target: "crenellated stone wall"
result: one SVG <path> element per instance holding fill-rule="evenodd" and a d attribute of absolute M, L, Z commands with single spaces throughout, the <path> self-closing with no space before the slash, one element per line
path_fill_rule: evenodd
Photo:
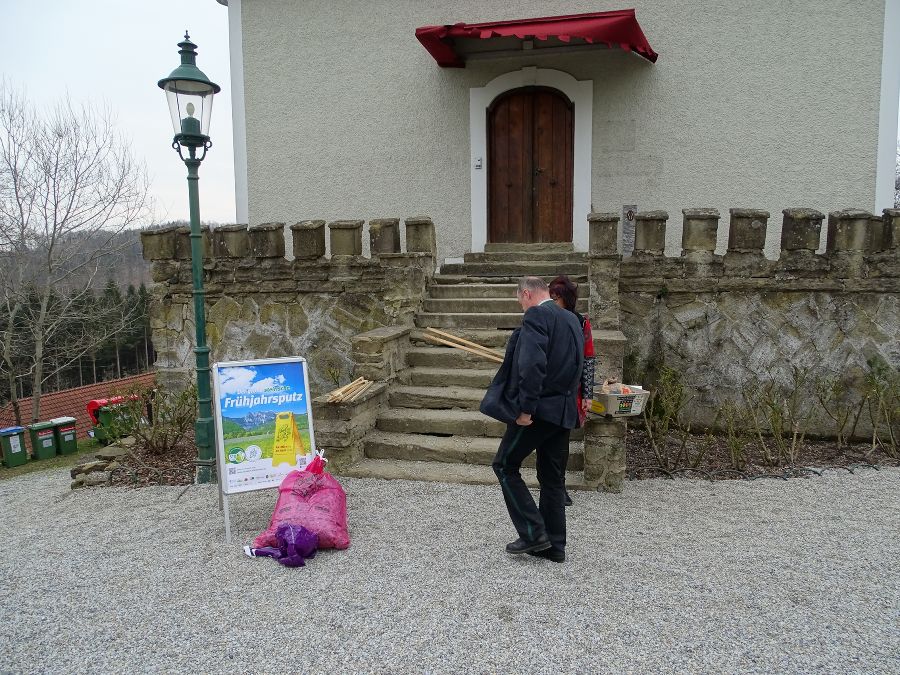
<path fill-rule="evenodd" d="M 589 315 L 594 325 L 599 374 L 626 374 L 647 384 L 663 363 L 681 371 L 691 397 L 688 417 L 703 426 L 714 423 L 716 408 L 726 399 L 738 400 L 752 383 L 772 378 L 788 388 L 798 367 L 813 376 L 837 376 L 859 388 L 873 357 L 900 368 L 900 210 L 886 210 L 880 217 L 861 210 L 835 211 L 827 216 L 811 209 L 784 209 L 780 257 L 774 261 L 763 256 L 770 213 L 752 209 L 732 209 L 726 224 L 715 209 L 683 209 L 681 229 L 682 253 L 677 257 L 664 256 L 669 217 L 663 210 L 637 213 L 634 254 L 624 259 L 616 253 L 619 214 L 589 214 Z M 386 381 L 404 367 L 409 331 L 436 267 L 435 228 L 429 217 L 405 219 L 406 251 L 401 253 L 399 219 L 334 221 L 310 220 L 291 225 L 293 260 L 285 258 L 284 223 L 221 227 L 203 233 L 209 340 L 214 361 L 301 354 L 310 360 L 313 393 L 319 394 L 355 375 Z M 144 256 L 151 261 L 154 282 L 151 322 L 160 382 L 187 380 L 194 361 L 189 233 L 185 227 L 143 232 Z M 813 432 L 831 434 L 831 424 L 819 410 L 811 389 L 804 392 L 807 405 L 817 409 Z M 718 230 L 728 227 L 727 254 L 715 255 Z M 361 256 L 366 229 L 371 257 Z M 822 229 L 827 243 L 819 255 Z M 326 233 L 330 238 L 330 257 L 326 257 Z"/>
<path fill-rule="evenodd" d="M 332 389 L 337 381 L 346 382 L 354 367 L 351 342 L 354 336 L 378 327 L 412 325 L 414 314 L 421 308 L 427 283 L 435 269 L 434 223 L 426 216 L 405 220 L 407 252 L 400 252 L 400 219 L 380 219 L 369 223 L 371 257 L 362 257 L 363 220 L 334 221 L 308 220 L 291 225 L 293 260 L 285 258 L 285 223 L 270 223 L 249 228 L 241 224 L 203 230 L 204 282 L 207 295 L 207 335 L 213 361 L 250 359 L 301 354 L 309 358 L 311 386 L 316 393 Z M 141 233 L 145 258 L 152 262 L 151 324 L 157 356 L 156 367 L 160 383 L 181 383 L 189 378 L 194 362 L 194 333 L 189 228 L 166 228 Z M 330 237 L 330 257 L 325 256 L 326 229 Z"/>
<path fill-rule="evenodd" d="M 660 211 L 637 213 L 635 255 L 622 259 L 615 255 L 615 231 L 602 225 L 617 214 L 591 214 L 591 316 L 603 329 L 620 329 L 624 338 L 625 371 L 633 379 L 650 379 L 662 363 L 681 371 L 691 399 L 687 417 L 702 425 L 713 425 L 716 409 L 726 398 L 741 402 L 743 392 L 758 382 L 773 379 L 786 389 L 794 385 L 795 369 L 808 372 L 808 377 L 835 376 L 860 389 L 872 357 L 900 368 L 900 210 L 891 209 L 878 216 L 859 210 L 834 211 L 827 216 L 813 209 L 784 209 L 779 260 L 767 260 L 763 255 L 769 212 L 740 208 L 730 210 L 728 251 L 723 257 L 714 254 L 720 215 L 715 209 L 684 209 L 681 257 L 663 257 L 668 215 Z M 830 434 L 833 427 L 814 398 L 811 383 L 803 391 L 805 405 L 814 411 L 811 432 Z M 825 252 L 819 255 L 821 227 L 827 227 Z M 611 286 L 618 290 L 614 300 Z"/>

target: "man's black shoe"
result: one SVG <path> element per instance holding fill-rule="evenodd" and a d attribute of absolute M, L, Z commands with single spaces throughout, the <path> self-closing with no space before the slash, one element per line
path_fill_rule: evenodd
<path fill-rule="evenodd" d="M 567 507 L 572 505 L 574 503 L 573 502 L 568 492 L 566 490 L 564 504 Z"/>
<path fill-rule="evenodd" d="M 535 552 L 530 552 L 529 555 L 546 559 L 559 563 L 565 562 L 565 552 L 551 547 L 551 548 Z"/>
<path fill-rule="evenodd" d="M 506 551 L 511 554 L 517 554 L 534 553 L 548 549 L 552 546 L 546 534 L 531 543 L 521 538 L 520 538 L 506 546 Z"/>

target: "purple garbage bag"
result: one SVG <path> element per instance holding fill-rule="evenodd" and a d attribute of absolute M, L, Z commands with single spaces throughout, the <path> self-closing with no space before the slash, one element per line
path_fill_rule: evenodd
<path fill-rule="evenodd" d="M 314 557 L 318 547 L 318 535 L 302 526 L 286 523 L 278 525 L 276 532 L 276 539 L 277 547 L 265 547 L 257 548 L 245 547 L 245 553 L 252 557 L 270 557 L 274 558 L 283 565 L 290 567 L 305 566 L 305 560 Z"/>

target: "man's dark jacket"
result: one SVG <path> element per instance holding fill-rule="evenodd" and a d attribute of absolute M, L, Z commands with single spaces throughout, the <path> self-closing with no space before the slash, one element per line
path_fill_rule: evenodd
<path fill-rule="evenodd" d="M 558 306 L 552 301 L 527 309 L 524 315 L 522 325 L 510 338 L 503 363 L 494 378 L 481 404 L 482 413 L 509 424 L 513 423 L 520 413 L 530 413 L 534 418 L 570 429 L 578 426 L 577 394 L 583 365 L 584 344 L 583 331 L 575 314 Z"/>

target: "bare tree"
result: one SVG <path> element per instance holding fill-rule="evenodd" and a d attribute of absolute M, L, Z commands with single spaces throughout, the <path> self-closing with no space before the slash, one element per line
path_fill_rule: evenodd
<path fill-rule="evenodd" d="M 10 384 L 16 377 L 14 362 L 24 340 L 28 345 L 24 368 L 32 384 L 31 420 L 39 419 L 40 399 L 44 383 L 122 328 L 114 323 L 88 321 L 86 301 L 106 260 L 121 244 L 115 235 L 140 222 L 149 213 L 148 184 L 144 167 L 132 158 L 127 143 L 115 130 L 107 113 L 64 100 L 46 116 L 40 116 L 22 94 L 5 82 L 0 83 L 0 253 L 4 258 L 0 295 L 5 320 L 0 337 L 4 374 Z M 65 333 L 65 342 L 50 353 L 47 346 Z M 73 326 L 92 326 L 74 332 Z M 15 402 L 14 386 L 9 389 Z"/>

